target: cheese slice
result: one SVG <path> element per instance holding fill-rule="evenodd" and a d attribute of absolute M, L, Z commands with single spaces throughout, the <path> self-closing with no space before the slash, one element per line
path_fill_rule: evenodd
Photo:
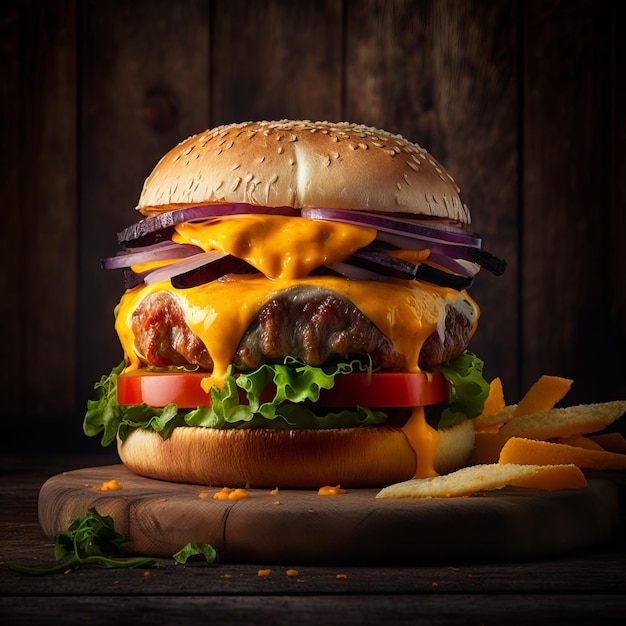
<path fill-rule="evenodd" d="M 175 289 L 169 280 L 128 290 L 121 299 L 116 320 L 116 329 L 128 361 L 126 372 L 141 366 L 131 329 L 133 312 L 145 296 L 158 291 L 167 291 L 174 295 L 182 308 L 189 327 L 204 343 L 214 362 L 213 380 L 223 378 L 245 332 L 265 303 L 280 291 L 301 286 L 329 290 L 349 300 L 387 336 L 396 350 L 405 357 L 407 371 L 419 371 L 418 360 L 423 343 L 434 331 L 443 332 L 446 305 L 451 305 L 465 312 L 476 326 L 478 307 L 466 293 L 425 283 L 393 279 L 382 281 L 349 280 L 335 276 L 313 276 L 309 273 L 318 266 L 342 261 L 354 251 L 370 243 L 377 233 L 372 229 L 333 222 L 315 221 L 299 217 L 254 214 L 177 225 L 173 239 L 179 243 L 191 243 L 207 251 L 216 250 L 242 258 L 258 269 L 261 273 L 230 275 L 189 289 Z"/>
<path fill-rule="evenodd" d="M 207 251 L 217 250 L 244 260 L 270 278 L 300 278 L 306 276 L 313 270 L 321 265 L 331 265 L 340 261 L 373 241 L 376 236 L 376 230 L 337 222 L 310 220 L 302 218 L 260 214 L 245 214 L 198 223 L 183 223 L 176 226 L 173 240 L 179 243 L 193 244 Z"/>
<path fill-rule="evenodd" d="M 410 417 L 402 428 L 410 445 L 416 453 L 417 463 L 414 478 L 425 478 L 438 476 L 438 472 L 435 469 L 435 457 L 439 440 L 439 435 L 438 431 L 427 423 L 423 407 L 415 407 Z"/>
<path fill-rule="evenodd" d="M 131 329 L 133 312 L 144 297 L 159 291 L 167 291 L 175 295 L 184 312 L 185 318 L 191 329 L 204 343 L 214 362 L 214 376 L 222 376 L 233 359 L 241 338 L 264 304 L 277 292 L 296 286 L 318 287 L 329 290 L 349 300 L 389 338 L 397 351 L 405 356 L 408 371 L 419 371 L 418 361 L 421 348 L 425 340 L 437 329 L 439 320 L 445 315 L 445 306 L 459 298 L 467 297 L 453 290 L 414 283 L 399 284 L 395 282 L 351 281 L 331 276 L 313 276 L 302 279 L 289 279 L 271 280 L 261 274 L 251 275 L 232 275 L 190 289 L 175 289 L 168 280 L 148 286 L 140 286 L 126 292 L 120 301 L 116 322 L 116 329 L 124 351 L 130 360 L 127 372 L 141 366 L 134 347 L 134 336 Z"/>

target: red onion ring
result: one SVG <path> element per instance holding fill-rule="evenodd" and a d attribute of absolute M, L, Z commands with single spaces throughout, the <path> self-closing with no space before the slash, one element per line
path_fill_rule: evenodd
<path fill-rule="evenodd" d="M 116 256 L 107 258 L 101 260 L 101 264 L 104 269 L 118 269 L 130 267 L 142 263 L 161 260 L 172 260 L 186 258 L 202 252 L 202 248 L 189 244 L 181 244 L 170 241 L 164 241 L 148 246 L 126 249 L 119 252 Z"/>
<path fill-rule="evenodd" d="M 414 236 L 429 241 L 439 241 L 445 243 L 453 243 L 461 246 L 480 247 L 481 239 L 478 235 L 450 225 L 420 221 L 352 210 L 319 208 L 302 209 L 302 216 L 311 219 L 320 220 L 339 221 L 350 224 L 371 227 L 381 231 L 405 235 L 410 237 Z"/>
<path fill-rule="evenodd" d="M 144 279 L 145 284 L 149 285 L 168 280 L 175 276 L 179 275 L 220 259 L 226 256 L 226 254 L 216 251 L 197 254 L 190 258 L 154 270 L 145 274 Z"/>
<path fill-rule="evenodd" d="M 174 226 L 180 223 L 198 221 L 219 217 L 244 214 L 271 214 L 291 216 L 300 214 L 300 210 L 289 207 L 269 207 L 257 206 L 244 203 L 219 203 L 181 209 L 177 209 L 146 218 L 130 226 L 118 233 L 117 240 L 121 244 L 139 239 L 145 236 Z"/>

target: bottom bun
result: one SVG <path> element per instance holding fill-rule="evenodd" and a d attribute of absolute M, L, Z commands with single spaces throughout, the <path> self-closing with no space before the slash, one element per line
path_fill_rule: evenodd
<path fill-rule="evenodd" d="M 400 428 L 382 426 L 350 429 L 314 430 L 244 429 L 222 430 L 198 427 L 176 427 L 166 441 L 155 431 L 136 429 L 122 442 L 118 440 L 118 452 L 123 463 L 136 474 L 168 481 L 216 486 L 272 488 L 318 488 L 325 485 L 340 485 L 344 487 L 374 487 L 387 485 L 413 478 L 416 467 L 416 454 Z M 474 426 L 470 420 L 441 431 L 435 459 L 435 469 L 440 473 L 448 473 L 464 465 L 470 456 L 474 443 Z"/>

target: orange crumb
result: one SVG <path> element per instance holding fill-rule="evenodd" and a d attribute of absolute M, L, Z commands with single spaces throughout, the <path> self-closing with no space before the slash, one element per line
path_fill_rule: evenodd
<path fill-rule="evenodd" d="M 213 499 L 222 500 L 229 499 L 229 496 L 232 491 L 233 490 L 227 487 L 224 487 L 213 495 Z"/>
<path fill-rule="evenodd" d="M 293 569 L 289 569 L 287 570 L 286 571 L 286 575 L 292 577 L 292 576 L 296 576 L 299 574 L 298 570 Z"/>
<path fill-rule="evenodd" d="M 270 576 L 271 572 L 271 569 L 259 569 L 257 575 L 260 577 L 266 577 Z"/>
<path fill-rule="evenodd" d="M 228 498 L 230 500 L 237 500 L 249 498 L 251 497 L 249 492 L 244 489 L 238 488 L 229 493 Z"/>
<path fill-rule="evenodd" d="M 112 480 L 103 482 L 101 487 L 95 489 L 98 491 L 111 491 L 118 490 L 122 489 L 122 486 L 117 480 L 113 479 Z"/>
<path fill-rule="evenodd" d="M 229 578 L 228 579 L 232 578 L 232 574 L 228 573 L 226 573 L 222 576 L 225 578 Z"/>
<path fill-rule="evenodd" d="M 203 499 L 209 496 L 208 495 L 206 492 L 200 492 L 198 495 L 199 498 Z"/>
<path fill-rule="evenodd" d="M 318 491 L 318 496 L 332 496 L 345 494 L 346 490 L 340 488 L 340 484 L 335 486 L 327 486 L 321 487 Z"/>
<path fill-rule="evenodd" d="M 343 573 L 338 573 L 337 575 L 336 573 L 336 578 L 339 579 L 347 579 L 347 574 Z"/>
<path fill-rule="evenodd" d="M 279 501 L 274 501 L 273 504 L 275 505 L 279 505 L 282 503 Z"/>
<path fill-rule="evenodd" d="M 277 495 L 278 493 L 278 488 L 275 488 L 270 491 L 270 495 Z"/>
<path fill-rule="evenodd" d="M 146 571 L 143 572 L 143 576 L 146 577 L 150 576 L 150 572 L 146 570 Z"/>

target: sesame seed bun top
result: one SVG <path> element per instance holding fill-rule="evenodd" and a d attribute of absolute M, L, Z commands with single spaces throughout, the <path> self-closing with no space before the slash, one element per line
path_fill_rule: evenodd
<path fill-rule="evenodd" d="M 442 220 L 455 224 L 470 224 L 469 210 L 461 202 L 457 185 L 443 167 L 422 148 L 398 135 L 370 127 L 343 122 L 339 123 L 283 120 L 279 121 L 247 122 L 220 126 L 190 137 L 168 152 L 159 162 L 145 182 L 137 209 L 146 217 L 177 208 L 215 202 L 240 202 L 271 207 L 288 206 L 300 208 L 313 206 L 390 213 L 405 213 Z"/>

